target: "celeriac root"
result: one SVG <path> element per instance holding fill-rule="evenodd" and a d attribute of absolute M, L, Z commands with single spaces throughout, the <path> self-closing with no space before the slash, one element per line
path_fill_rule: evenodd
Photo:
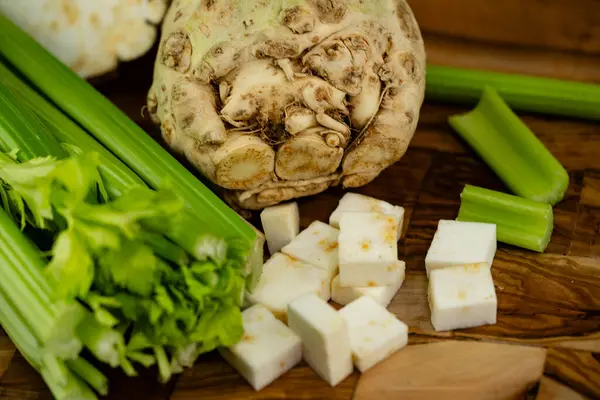
<path fill-rule="evenodd" d="M 147 96 L 147 109 L 152 120 L 160 124 L 166 142 L 175 150 L 181 152 L 213 182 L 240 195 L 229 195 L 245 208 L 257 208 L 321 191 L 334 184 L 355 187 L 365 185 L 403 156 L 415 130 L 424 93 L 425 53 L 418 26 L 405 0 L 282 0 L 275 2 L 192 0 L 174 1 L 165 21 L 153 85 Z"/>

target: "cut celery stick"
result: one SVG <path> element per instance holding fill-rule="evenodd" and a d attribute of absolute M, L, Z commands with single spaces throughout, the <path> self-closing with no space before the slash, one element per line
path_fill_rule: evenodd
<path fill-rule="evenodd" d="M 550 240 L 553 230 L 553 210 L 549 204 L 541 203 L 509 194 L 499 192 L 470 185 L 466 185 L 461 194 L 461 203 L 457 219 L 458 221 L 492 223 L 497 226 L 497 241 L 538 252 L 544 252 Z"/>
<path fill-rule="evenodd" d="M 450 124 L 459 134 L 482 158 L 510 189 L 515 194 L 525 198 L 554 205 L 562 200 L 569 183 L 569 176 L 565 169 L 522 121 L 516 116 L 493 88 L 486 86 L 478 105 L 471 111 L 464 114 L 451 116 L 449 120 Z"/>
<path fill-rule="evenodd" d="M 428 65 L 426 80 L 426 99 L 447 102 L 469 104 L 477 103 L 486 85 L 493 86 L 510 107 L 515 109 L 532 112 L 596 120 L 600 120 L 600 85 L 595 84 L 523 75 L 435 65 Z"/>

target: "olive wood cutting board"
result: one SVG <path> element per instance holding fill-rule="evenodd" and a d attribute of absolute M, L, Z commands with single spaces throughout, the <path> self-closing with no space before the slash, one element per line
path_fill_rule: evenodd
<path fill-rule="evenodd" d="M 499 179 L 448 126 L 447 116 L 467 110 L 463 107 L 437 104 L 426 100 L 415 136 L 404 158 L 359 192 L 406 208 L 405 225 L 399 245 L 399 256 L 407 265 L 406 280 L 388 308 L 410 327 L 409 346 L 360 376 L 357 372 L 332 389 L 303 362 L 262 391 L 256 392 L 215 353 L 202 356 L 195 366 L 163 386 L 156 382 L 156 370 L 145 371 L 137 378 L 126 378 L 119 371 L 106 371 L 111 380 L 110 400 L 275 399 L 461 399 L 514 399 L 567 400 L 600 399 L 600 123 L 518 113 L 570 173 L 570 185 L 565 200 L 555 207 L 555 231 L 546 253 L 536 254 L 500 244 L 492 271 L 498 298 L 498 321 L 493 325 L 436 334 L 429 321 L 424 258 L 439 219 L 455 219 L 459 205 L 459 194 L 466 183 L 506 191 Z M 409 0 L 421 25 L 431 63 L 514 72 L 600 83 L 600 2 L 596 0 L 498 0 L 491 2 L 476 0 Z M 155 49 L 144 58 L 122 66 L 116 78 L 97 83 L 101 91 L 159 141 L 158 131 L 140 114 L 152 76 Z M 5 333 L 0 329 L 0 399 L 23 400 L 52 398 L 41 379 L 18 353 Z M 327 221 L 343 192 L 334 189 L 299 201 L 302 229 L 315 220 Z M 261 227 L 255 215 L 251 221 Z"/>

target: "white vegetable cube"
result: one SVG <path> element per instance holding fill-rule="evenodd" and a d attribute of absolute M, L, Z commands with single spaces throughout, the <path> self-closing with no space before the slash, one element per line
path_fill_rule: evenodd
<path fill-rule="evenodd" d="M 338 239 L 339 249 L 339 266 L 340 286 L 345 287 L 370 287 L 394 284 L 398 278 L 398 270 L 395 265 L 398 260 L 397 251 L 396 230 L 398 222 L 397 216 L 378 213 L 362 212 L 342 213 L 340 220 L 340 234 Z"/>
<path fill-rule="evenodd" d="M 326 271 L 330 282 L 337 272 L 338 268 L 338 240 L 339 230 L 332 227 L 320 221 L 314 221 L 305 229 L 290 243 L 282 248 L 281 252 L 312 265 L 320 268 Z"/>
<path fill-rule="evenodd" d="M 242 312 L 244 334 L 241 340 L 231 347 L 219 349 L 220 355 L 246 379 L 255 390 L 260 390 L 288 371 L 302 360 L 302 348 L 300 338 L 289 328 L 283 323 L 275 318 L 271 312 L 261 305 L 255 305 Z"/>
<path fill-rule="evenodd" d="M 248 301 L 252 304 L 260 303 L 267 308 L 283 321 L 287 321 L 287 305 L 293 300 L 308 293 L 314 293 L 326 301 L 330 299 L 330 287 L 326 272 L 321 269 L 280 253 L 275 253 L 264 265 L 261 277 L 253 292 L 247 294 Z"/>
<path fill-rule="evenodd" d="M 266 237 L 269 252 L 272 256 L 284 246 L 291 242 L 299 234 L 299 212 L 297 202 L 291 202 L 277 205 L 265 208 L 260 214 L 261 223 Z"/>
<path fill-rule="evenodd" d="M 496 225 L 492 224 L 475 222 L 468 222 L 449 220 L 440 220 L 437 229 L 426 256 L 425 263 L 428 276 L 433 269 L 444 268 L 450 266 L 487 262 L 491 267 L 496 251 L 497 244 L 496 239 Z"/>
<path fill-rule="evenodd" d="M 346 322 L 349 331 L 354 363 L 360 371 L 364 372 L 406 345 L 408 341 L 408 327 L 385 308 L 370 297 L 363 296 L 342 308 L 339 312 Z"/>
<path fill-rule="evenodd" d="M 331 286 L 331 299 L 335 302 L 341 305 L 345 305 L 357 299 L 362 296 L 368 296 L 374 299 L 379 304 L 384 307 L 387 307 L 399 289 L 401 287 L 405 277 L 405 263 L 402 261 L 397 261 L 396 266 L 398 270 L 398 274 L 396 276 L 396 281 L 390 285 L 370 287 L 341 287 L 339 281 L 340 279 L 338 274 L 333 280 Z"/>
<path fill-rule="evenodd" d="M 324 380 L 328 382 L 331 386 L 335 386 L 352 373 L 353 367 L 349 334 L 346 323 L 339 313 L 330 305 L 314 294 L 309 294 L 296 299 L 288 305 L 288 326 L 302 339 L 303 356 L 308 365 Z"/>
<path fill-rule="evenodd" d="M 340 200 L 337 207 L 330 216 L 329 223 L 332 226 L 338 228 L 342 213 L 349 212 L 374 212 L 395 215 L 398 217 L 397 240 L 400 238 L 402 230 L 404 215 L 405 211 L 403 207 L 393 205 L 387 202 L 357 193 L 346 193 Z"/>
<path fill-rule="evenodd" d="M 485 263 L 479 263 L 432 270 L 429 279 L 428 298 L 431 315 L 431 322 L 436 331 L 443 331 L 467 328 L 496 323 L 497 309 L 497 299 L 490 267 Z"/>

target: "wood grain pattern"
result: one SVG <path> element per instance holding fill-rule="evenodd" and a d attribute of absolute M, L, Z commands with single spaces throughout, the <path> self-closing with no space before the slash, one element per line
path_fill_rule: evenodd
<path fill-rule="evenodd" d="M 487 42 L 491 44 L 506 44 L 516 46 L 540 47 L 546 49 L 593 54 L 600 54 L 600 3 L 595 0 L 580 0 L 575 3 L 569 0 L 495 0 L 492 7 L 488 2 L 473 0 L 408 0 L 423 31 L 436 33 L 448 37 L 453 37 Z"/>
<path fill-rule="evenodd" d="M 533 347 L 487 343 L 445 341 L 438 343 L 411 346 L 396 354 L 361 375 L 355 393 L 354 400 L 372 400 L 403 399 L 412 400 L 441 398 L 445 399 L 470 400 L 516 399 L 521 398 L 542 376 L 546 354 L 545 349 Z"/>
<path fill-rule="evenodd" d="M 536 399 L 539 400 L 586 400 L 590 398 L 588 398 L 571 389 L 571 388 L 558 382 L 553 379 L 546 376 L 543 376 L 540 381 L 540 385 Z"/>
<path fill-rule="evenodd" d="M 573 388 L 582 394 L 592 398 L 600 398 L 600 357 L 589 352 L 576 351 L 564 349 L 549 349 L 547 356 L 547 365 L 544 373 L 556 380 Z"/>
<path fill-rule="evenodd" d="M 460 192 L 465 182 L 504 191 L 504 185 L 470 148 L 453 132 L 447 121 L 449 115 L 466 111 L 463 107 L 426 102 L 422 109 L 418 129 L 406 155 L 371 184 L 356 191 L 404 206 L 406 210 L 404 231 L 399 246 L 399 257 L 407 262 L 407 279 L 388 308 L 410 326 L 409 347 L 394 357 L 394 361 L 422 351 L 422 344 L 451 345 L 450 354 L 465 345 L 472 349 L 493 342 L 517 360 L 505 367 L 512 374 L 511 367 L 539 363 L 539 349 L 522 345 L 548 349 L 543 376 L 539 382 L 537 398 L 541 400 L 558 399 L 575 400 L 600 398 L 600 124 L 543 115 L 520 113 L 521 118 L 569 171 L 571 179 L 566 199 L 555 207 L 555 230 L 546 254 L 538 255 L 500 244 L 493 271 L 499 303 L 497 325 L 439 333 L 431 326 L 426 296 L 427 280 L 424 270 L 424 258 L 439 218 L 454 219 L 458 210 Z M 420 23 L 427 48 L 429 62 L 441 64 L 544 76 L 600 83 L 600 0 L 497 0 L 492 3 L 479 0 L 409 0 Z M 359 379 L 358 372 L 333 389 L 321 381 L 304 362 L 261 392 L 254 392 L 236 372 L 213 353 L 201 358 L 196 366 L 165 385 L 156 384 L 155 371 L 146 371 L 137 379 L 126 378 L 118 371 L 107 370 L 112 385 L 109 400 L 152 399 L 336 399 L 349 400 L 356 394 L 357 398 L 385 386 L 374 373 L 364 375 L 354 394 Z M 160 134 L 141 112 L 151 80 L 156 46 L 147 56 L 122 66 L 113 81 L 97 81 L 97 88 L 160 142 Z M 50 394 L 40 378 L 19 354 L 0 329 L 0 400 L 51 399 Z M 320 195 L 299 200 L 302 228 L 315 220 L 326 222 L 343 192 L 337 187 Z M 406 367 L 392 366 L 393 376 L 401 378 L 418 367 L 420 363 L 411 363 Z M 494 371 L 500 370 L 504 364 L 493 356 L 486 367 Z M 420 398 L 452 398 L 444 392 L 425 397 L 423 391 Z M 448 368 L 471 367 L 469 363 L 457 363 Z M 536 388 L 532 388 L 524 398 L 533 398 Z M 255 214 L 250 220 L 259 227 L 259 220 Z M 400 398 L 397 390 L 389 397 Z M 430 377 L 434 370 L 429 370 L 423 376 Z M 434 359 L 444 354 L 436 350 Z"/>
<path fill-rule="evenodd" d="M 15 350 L 14 346 L 7 335 L 6 335 L 4 331 L 0 327 L 0 380 L 7 369 L 13 356 Z"/>

